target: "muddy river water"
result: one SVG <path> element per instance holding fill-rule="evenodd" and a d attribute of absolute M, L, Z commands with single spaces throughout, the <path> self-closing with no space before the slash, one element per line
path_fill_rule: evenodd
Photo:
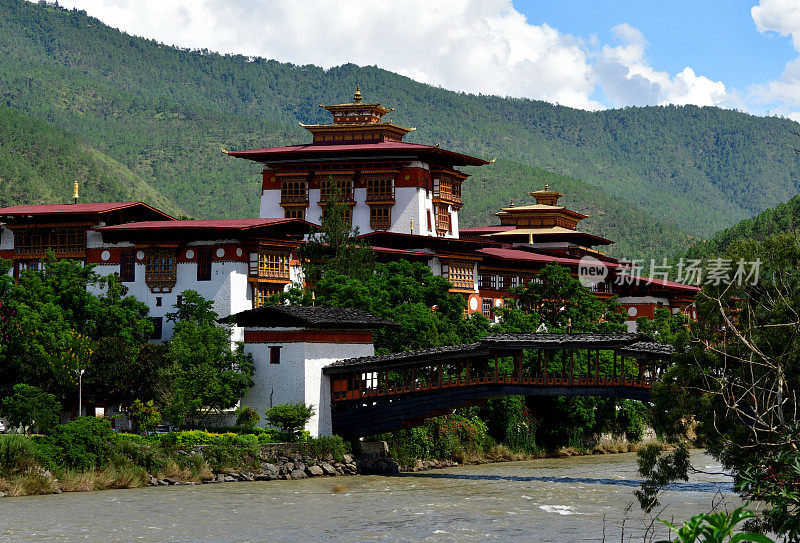
<path fill-rule="evenodd" d="M 644 519 L 636 504 L 626 513 L 638 483 L 634 453 L 457 467 L 391 477 L 371 476 L 150 488 L 0 499 L 0 541 L 7 542 L 217 541 L 224 542 L 264 541 L 277 542 L 326 541 L 534 541 L 538 542 L 611 541 L 642 541 Z M 721 499 L 728 510 L 740 504 L 726 477 L 699 473 L 663 495 L 661 518 L 679 521 L 699 512 L 705 512 Z M 716 461 L 695 451 L 692 456 L 693 465 L 708 472 L 722 471 Z M 666 529 L 659 526 L 656 539 L 666 535 Z"/>

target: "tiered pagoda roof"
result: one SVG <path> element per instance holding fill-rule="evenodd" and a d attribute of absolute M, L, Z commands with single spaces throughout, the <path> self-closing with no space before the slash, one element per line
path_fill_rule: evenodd
<path fill-rule="evenodd" d="M 346 141 L 360 140 L 373 142 L 378 141 L 402 141 L 403 136 L 414 129 L 402 127 L 392 123 L 383 122 L 381 117 L 395 109 L 386 108 L 379 104 L 365 104 L 358 85 L 352 102 L 338 105 L 320 105 L 333 115 L 333 124 L 311 125 L 299 124 L 314 135 L 314 142 L 324 144 Z"/>
<path fill-rule="evenodd" d="M 471 238 L 479 237 L 509 244 L 526 244 L 562 242 L 587 248 L 592 246 L 613 244 L 613 241 L 577 230 L 577 224 L 588 216 L 559 205 L 558 200 L 565 195 L 550 189 L 546 182 L 544 190 L 528 193 L 536 199 L 536 204 L 517 206 L 511 205 L 494 214 L 500 218 L 501 225 L 461 229 L 462 235 Z"/>
<path fill-rule="evenodd" d="M 406 128 L 383 120 L 383 116 L 394 110 L 377 103 L 365 104 L 358 86 L 352 102 L 341 104 L 320 106 L 332 114 L 333 122 L 329 124 L 300 125 L 314 135 L 312 144 L 275 147 L 238 151 L 222 151 L 230 156 L 247 159 L 266 164 L 306 163 L 323 162 L 327 163 L 390 159 L 407 161 L 422 160 L 432 164 L 451 166 L 477 166 L 488 164 L 489 161 L 428 145 L 403 142 L 403 137 L 415 128 Z"/>

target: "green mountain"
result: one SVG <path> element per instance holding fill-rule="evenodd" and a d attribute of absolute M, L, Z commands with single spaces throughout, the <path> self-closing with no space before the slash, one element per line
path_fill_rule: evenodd
<path fill-rule="evenodd" d="M 119 162 L 84 144 L 74 135 L 68 133 L 51 124 L 23 114 L 17 110 L 6 106 L 0 106 L 0 207 L 22 204 L 59 203 L 68 203 L 72 201 L 74 180 L 79 182 L 81 201 L 119 201 L 142 200 L 169 213 L 179 213 L 178 208 Z"/>
<path fill-rule="evenodd" d="M 219 148 L 236 149 L 309 142 L 308 134 L 296 124 L 328 121 L 328 115 L 317 104 L 348 102 L 357 81 L 368 99 L 396 108 L 391 121 L 418 128 L 409 139 L 501 161 L 481 168 L 463 190 L 470 200 L 463 213 L 464 225 L 490 222 L 489 212 L 540 187 L 545 170 L 564 182 L 564 190 L 579 209 L 598 210 L 585 224 L 588 231 L 620 240 L 612 252 L 636 257 L 677 250 L 689 244 L 692 237 L 704 237 L 800 193 L 800 165 L 791 151 L 791 129 L 800 130 L 799 124 L 785 119 L 755 117 L 734 111 L 693 107 L 650 107 L 588 112 L 536 101 L 471 95 L 428 86 L 378 68 L 346 65 L 330 69 L 171 47 L 114 30 L 83 13 L 19 0 L 0 1 L 0 102 L 56 125 L 122 164 L 192 216 L 210 217 L 255 216 L 258 206 L 259 166 L 224 156 Z"/>
<path fill-rule="evenodd" d="M 716 257 L 724 255 L 727 249 L 737 241 L 751 239 L 762 240 L 769 236 L 781 233 L 800 233 L 800 196 L 796 196 L 787 202 L 782 203 L 771 209 L 764 211 L 755 217 L 741 221 L 733 227 L 720 231 L 707 240 L 702 240 L 693 245 L 687 252 L 687 257 L 694 258 Z"/>

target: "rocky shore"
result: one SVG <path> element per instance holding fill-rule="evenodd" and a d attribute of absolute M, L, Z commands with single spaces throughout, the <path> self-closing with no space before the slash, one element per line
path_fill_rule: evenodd
<path fill-rule="evenodd" d="M 178 477 L 165 477 L 160 479 L 148 474 L 149 486 L 215 484 L 248 481 L 292 480 L 319 477 L 337 477 L 355 475 L 392 475 L 460 466 L 458 461 L 433 459 L 427 460 L 416 459 L 412 465 L 401 465 L 395 459 L 388 455 L 388 448 L 384 442 L 364 443 L 364 450 L 370 450 L 357 455 L 345 454 L 341 462 L 329 455 L 319 458 L 298 454 L 287 454 L 262 462 L 259 470 L 210 472 L 199 481 L 185 481 Z M 638 447 L 635 445 L 616 443 L 611 446 L 597 446 L 585 449 L 563 448 L 547 456 L 554 457 L 565 457 L 598 454 L 610 454 L 635 451 Z M 504 462 L 534 458 L 517 455 L 513 457 L 489 458 L 467 463 L 478 464 Z"/>
<path fill-rule="evenodd" d="M 458 462 L 443 460 L 417 460 L 413 466 L 401 466 L 395 459 L 385 455 L 365 453 L 357 456 L 345 454 L 341 462 L 328 455 L 322 458 L 318 458 L 294 454 L 279 457 L 261 463 L 260 469 L 245 471 L 229 471 L 209 473 L 199 481 L 185 481 L 178 477 L 170 477 L 158 478 L 152 475 L 148 475 L 149 486 L 214 484 L 248 481 L 294 480 L 318 477 L 334 477 L 375 474 L 382 475 L 394 475 L 403 472 L 414 472 L 458 466 Z"/>
<path fill-rule="evenodd" d="M 294 454 L 277 458 L 272 462 L 262 462 L 259 470 L 249 471 L 228 471 L 208 474 L 199 481 L 183 481 L 176 477 L 166 477 L 161 480 L 149 474 L 149 486 L 155 486 L 205 484 L 214 484 L 244 481 L 261 481 L 305 479 L 311 477 L 331 477 L 351 475 L 355 475 L 359 473 L 358 463 L 352 455 L 345 454 L 342 462 L 337 461 L 330 454 L 321 459 Z"/>

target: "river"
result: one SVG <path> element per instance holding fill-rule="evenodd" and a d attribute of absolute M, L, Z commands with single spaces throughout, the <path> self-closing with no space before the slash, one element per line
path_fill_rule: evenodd
<path fill-rule="evenodd" d="M 643 541 L 643 515 L 636 504 L 626 513 L 638 483 L 635 453 L 621 454 L 553 459 L 459 467 L 390 477 L 368 476 L 311 479 L 299 481 L 244 482 L 196 486 L 176 486 L 0 499 L 0 541 L 16 542 L 209 541 L 231 542 L 258 541 L 283 542 L 324 541 L 534 541 L 539 542 L 604 541 L 621 541 L 624 520 L 624 541 Z M 698 473 L 687 482 L 664 494 L 662 518 L 678 521 L 708 510 L 721 499 L 728 510 L 741 504 L 730 488 L 729 478 Z M 692 465 L 709 472 L 720 472 L 722 467 L 709 457 L 693 451 Z M 657 539 L 666 536 L 666 529 L 658 523 Z"/>

